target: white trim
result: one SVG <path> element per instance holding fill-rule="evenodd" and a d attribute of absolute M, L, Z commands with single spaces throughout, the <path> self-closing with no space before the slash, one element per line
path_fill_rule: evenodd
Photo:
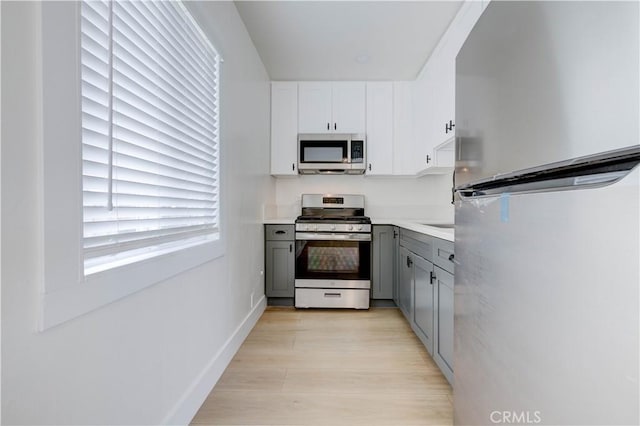
<path fill-rule="evenodd" d="M 1 378 L 2 364 L 2 343 L 1 335 L 2 333 L 0 328 L 0 376 Z M 1 298 L 2 290 L 1 292 L 2 284 L 1 280 L 2 274 L 2 267 L 0 261 L 0 319 L 1 317 Z M 1 131 L 0 133 L 0 189 L 1 187 L 1 162 L 2 142 Z M 1 80 L 2 61 L 1 46 L 1 42 L 0 44 L 0 82 Z M 1 229 L 1 222 L 2 211 L 1 206 L 2 202 L 0 196 L 0 235 L 2 234 Z M 2 33 L 1 28 L 2 17 L 1 14 L 2 9 L 0 6 L 0 34 Z M 0 424 L 2 424 L 2 408 L 0 403 Z M 2 401 L 2 386 L 0 382 L 0 401 Z M 0 103 L 0 124 L 2 120 L 1 102 Z M 0 243 L 0 259 L 2 258 L 1 247 L 2 246 Z M 1 84 L 0 87 L 0 99 L 2 99 L 1 92 Z"/>
<path fill-rule="evenodd" d="M 259 301 L 221 348 L 213 357 L 198 376 L 191 384 L 177 403 L 169 412 L 163 420 L 161 424 L 166 425 L 189 425 L 192 420 L 234 356 L 261 316 L 266 307 L 266 297 L 263 295 Z"/>

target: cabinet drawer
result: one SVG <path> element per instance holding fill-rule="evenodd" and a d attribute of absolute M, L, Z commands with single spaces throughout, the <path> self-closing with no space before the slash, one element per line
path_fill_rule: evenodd
<path fill-rule="evenodd" d="M 453 242 L 448 241 L 437 238 L 433 238 L 433 263 L 445 270 L 453 274 L 454 272 L 454 246 Z"/>
<path fill-rule="evenodd" d="M 295 238 L 295 225 L 284 224 L 282 225 L 265 225 L 265 239 L 270 241 L 277 240 L 282 240 L 293 241 Z"/>
<path fill-rule="evenodd" d="M 429 261 L 432 261 L 433 245 L 434 238 L 430 236 L 404 229 L 400 229 L 400 246 L 404 247 L 415 254 Z"/>
<path fill-rule="evenodd" d="M 369 289 L 327 289 L 305 288 L 295 288 L 295 308 L 311 308 L 315 307 L 328 308 L 344 308 L 369 309 Z"/>

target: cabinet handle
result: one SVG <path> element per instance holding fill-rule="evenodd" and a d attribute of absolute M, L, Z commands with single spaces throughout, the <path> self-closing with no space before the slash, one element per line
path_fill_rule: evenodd
<path fill-rule="evenodd" d="M 412 263 L 413 263 L 412 259 L 408 256 L 407 257 L 407 267 L 411 267 Z"/>
<path fill-rule="evenodd" d="M 370 172 L 372 168 L 370 163 L 369 162 L 368 169 Z"/>
<path fill-rule="evenodd" d="M 455 124 L 450 119 L 449 123 L 445 123 L 445 133 L 447 133 L 451 131 L 453 131 L 453 129 L 455 126 Z"/>
<path fill-rule="evenodd" d="M 430 271 L 430 284 L 433 284 L 435 282 L 436 278 L 436 276 L 434 272 L 432 271 Z"/>
<path fill-rule="evenodd" d="M 282 230 L 277 230 L 276 232 L 275 230 L 275 234 L 282 235 L 286 233 L 286 231 Z"/>
<path fill-rule="evenodd" d="M 453 172 L 452 179 L 451 198 L 451 204 L 455 204 L 456 181 L 455 174 L 455 169 Z M 457 150 L 460 149 L 456 147 L 455 149 Z M 454 151 L 457 152 L 459 151 Z"/>
<path fill-rule="evenodd" d="M 337 130 L 337 123 L 334 123 L 334 130 Z"/>
<path fill-rule="evenodd" d="M 450 254 L 448 258 L 449 261 L 453 262 L 454 260 L 454 254 Z"/>
<path fill-rule="evenodd" d="M 330 123 L 327 123 L 327 130 L 330 130 Z"/>
<path fill-rule="evenodd" d="M 431 159 L 430 155 L 426 155 L 426 163 L 429 164 L 431 160 Z"/>
<path fill-rule="evenodd" d="M 341 293 L 324 293 L 324 297 L 341 297 Z"/>
<path fill-rule="evenodd" d="M 292 163 L 292 171 L 295 171 L 295 163 Z"/>
<path fill-rule="evenodd" d="M 290 254 L 292 251 L 292 244 L 290 244 Z"/>

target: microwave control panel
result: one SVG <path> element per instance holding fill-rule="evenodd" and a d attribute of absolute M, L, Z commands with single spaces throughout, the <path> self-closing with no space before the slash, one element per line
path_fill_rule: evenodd
<path fill-rule="evenodd" d="M 364 140 L 351 140 L 351 163 L 364 163 Z"/>

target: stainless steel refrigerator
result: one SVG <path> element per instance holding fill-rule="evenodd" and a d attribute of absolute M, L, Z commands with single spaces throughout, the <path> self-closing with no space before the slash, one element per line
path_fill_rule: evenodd
<path fill-rule="evenodd" d="M 639 424 L 639 402 L 640 170 L 639 2 L 517 2 L 491 1 L 470 34 L 456 59 L 455 341 L 454 360 L 454 420 L 456 424 Z"/>

